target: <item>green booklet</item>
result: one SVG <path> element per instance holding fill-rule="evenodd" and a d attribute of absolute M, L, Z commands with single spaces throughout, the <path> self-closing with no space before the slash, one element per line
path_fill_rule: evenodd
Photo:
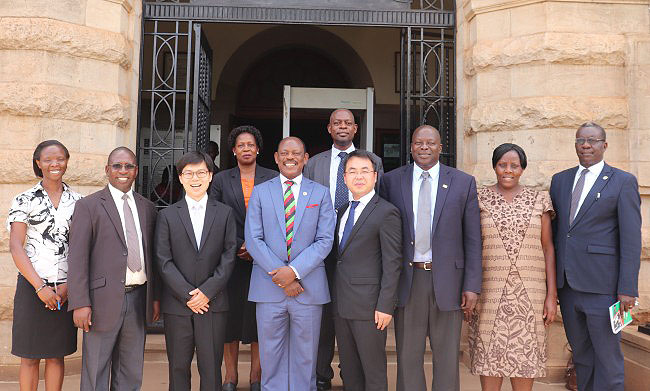
<path fill-rule="evenodd" d="M 614 334 L 619 333 L 624 327 L 632 322 L 632 316 L 629 310 L 627 311 L 622 311 L 620 301 L 618 301 L 609 307 L 609 312 L 611 327 Z"/>

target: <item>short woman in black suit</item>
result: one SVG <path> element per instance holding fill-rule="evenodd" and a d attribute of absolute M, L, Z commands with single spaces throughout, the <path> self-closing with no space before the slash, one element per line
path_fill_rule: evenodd
<path fill-rule="evenodd" d="M 12 335 L 12 354 L 21 357 L 19 376 L 20 389 L 36 390 L 39 380 L 39 364 L 41 359 L 45 359 L 45 382 L 47 390 L 61 390 L 64 376 L 64 356 L 74 353 L 77 347 L 77 331 L 72 320 L 72 312 L 67 311 L 67 265 L 69 225 L 76 201 L 82 197 L 61 180 L 67 168 L 69 153 L 65 146 L 56 140 L 47 140 L 38 145 L 33 154 L 33 168 L 35 175 L 41 179 L 37 184 L 14 198 L 7 219 L 7 226 L 10 232 L 10 252 L 19 272 L 14 300 Z"/>
<path fill-rule="evenodd" d="M 244 225 L 247 206 L 253 187 L 277 176 L 278 172 L 256 165 L 256 158 L 263 145 L 261 133 L 255 127 L 246 125 L 237 127 L 230 132 L 228 140 L 237 161 L 237 166 L 220 172 L 214 176 L 211 186 L 210 196 L 233 208 L 236 216 L 238 245 L 237 261 L 228 284 L 229 310 L 224 350 L 224 358 L 226 369 L 223 391 L 235 391 L 238 380 L 237 368 L 239 348 L 239 343 L 251 344 L 251 368 L 250 379 L 252 391 L 260 390 L 261 369 L 260 367 L 255 310 L 255 303 L 247 301 L 252 265 L 252 257 L 248 254 L 244 240 Z"/>

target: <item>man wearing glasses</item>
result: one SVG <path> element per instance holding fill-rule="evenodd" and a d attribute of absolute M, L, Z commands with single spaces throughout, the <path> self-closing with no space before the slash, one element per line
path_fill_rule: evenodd
<path fill-rule="evenodd" d="M 333 308 L 344 386 L 345 390 L 358 390 L 387 391 L 387 361 L 385 351 L 387 328 L 391 321 L 397 299 L 397 291 L 401 267 L 402 231 L 400 214 L 398 209 L 375 193 L 374 189 L 377 178 L 376 165 L 367 151 L 355 150 L 349 154 L 345 162 L 345 182 L 352 195 L 352 200 L 339 209 L 334 251 L 337 256 L 335 284 L 331 287 Z"/>
<path fill-rule="evenodd" d="M 556 174 L 552 178 L 550 193 L 556 214 L 553 225 L 556 259 L 558 295 L 567 338 L 572 348 L 579 390 L 597 390 L 620 391 L 624 390 L 624 360 L 620 345 L 620 334 L 613 334 L 610 324 L 608 308 L 617 301 L 621 301 L 621 308 L 628 310 L 635 306 L 635 298 L 638 294 L 638 278 L 641 248 L 641 229 L 640 198 L 637 181 L 634 175 L 606 164 L 603 159 L 607 147 L 606 132 L 599 124 L 588 122 L 579 127 L 576 134 L 575 147 L 580 165 Z"/>
<path fill-rule="evenodd" d="M 169 390 L 191 390 L 191 364 L 195 351 L 200 379 L 200 391 L 222 390 L 221 368 L 227 319 L 228 301 L 226 285 L 234 266 L 237 247 L 235 217 L 232 208 L 207 196 L 214 168 L 212 159 L 204 152 L 188 152 L 181 157 L 176 166 L 186 194 L 184 198 L 160 212 L 155 232 L 155 257 L 163 285 L 161 299 L 164 320 L 166 347 L 169 364 Z"/>
<path fill-rule="evenodd" d="M 110 153 L 105 170 L 109 183 L 105 188 L 78 201 L 72 218 L 70 234 L 68 282 L 69 290 L 69 310 L 74 311 L 73 318 L 76 326 L 84 330 L 81 381 L 81 390 L 109 390 L 131 390 L 139 389 L 142 381 L 146 321 L 155 321 L 159 318 L 158 285 L 155 279 L 153 260 L 153 237 L 156 220 L 156 210 L 154 204 L 131 189 L 138 172 L 134 153 L 126 147 L 118 147 Z"/>

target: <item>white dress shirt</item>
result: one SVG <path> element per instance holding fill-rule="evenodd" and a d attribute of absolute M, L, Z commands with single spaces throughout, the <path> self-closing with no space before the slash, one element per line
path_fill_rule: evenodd
<path fill-rule="evenodd" d="M 356 149 L 353 143 L 351 146 L 345 150 L 339 150 L 333 145 L 331 150 L 330 173 L 330 177 L 329 182 L 330 184 L 329 189 L 332 202 L 332 205 L 335 205 L 335 199 L 337 178 L 338 170 L 341 159 L 338 155 L 341 152 L 351 153 Z M 348 189 L 348 199 L 350 200 L 353 198 L 351 194 Z"/>
<path fill-rule="evenodd" d="M 587 195 L 600 175 L 604 167 L 604 161 L 600 161 L 599 163 L 595 164 L 588 168 L 586 168 L 581 165 L 579 165 L 578 169 L 575 176 L 572 188 L 572 192 L 575 187 L 580 176 L 583 170 L 589 171 L 585 175 L 584 184 L 583 188 L 578 204 L 576 211 L 576 216 L 579 211 Z"/>
<path fill-rule="evenodd" d="M 133 191 L 130 190 L 126 193 L 128 197 L 127 201 L 133 215 L 139 242 L 140 259 L 141 263 L 141 270 L 133 272 L 127 266 L 126 268 L 125 286 L 139 285 L 143 284 L 147 281 L 145 267 L 144 258 L 143 241 L 139 217 L 138 212 L 133 195 Z M 114 187 L 109 182 L 108 187 L 117 208 L 125 238 L 127 237 L 125 223 L 123 207 L 124 201 L 121 197 L 126 194 Z"/>
<path fill-rule="evenodd" d="M 425 171 L 416 164 L 414 165 L 412 184 L 413 209 L 414 221 L 414 230 L 416 229 L 418 214 L 417 212 L 420 188 L 422 183 L 422 179 L 421 175 Z M 440 166 L 438 161 L 435 166 L 426 171 L 429 173 L 429 179 L 431 182 L 431 205 L 430 224 L 432 224 L 435 211 L 435 207 L 439 180 Z M 432 259 L 432 253 L 431 249 L 425 253 L 420 253 L 415 249 L 413 262 L 430 262 Z"/>
<path fill-rule="evenodd" d="M 375 193 L 374 189 L 367 194 L 363 196 L 358 200 L 354 200 L 360 202 L 356 207 L 354 212 L 353 220 L 355 224 L 366 206 L 373 197 Z M 341 218 L 339 226 L 338 236 L 339 244 L 343 236 L 345 226 L 349 215 L 350 209 L 349 205 L 347 209 Z"/>
<path fill-rule="evenodd" d="M 200 249 L 202 233 L 204 225 L 205 216 L 208 197 L 207 193 L 198 201 L 196 201 L 190 197 L 186 195 L 185 199 L 187 203 L 190 217 L 197 245 L 197 249 Z"/>
<path fill-rule="evenodd" d="M 297 207 L 299 195 L 300 195 L 300 188 L 303 177 L 303 175 L 301 174 L 296 177 L 292 179 L 293 183 L 291 187 L 292 192 L 295 200 L 296 206 Z M 281 174 L 279 175 L 282 186 L 283 192 L 282 196 L 284 200 L 284 193 L 287 189 L 287 184 L 285 182 L 290 179 Z M 295 274 L 297 279 L 301 279 L 297 271 L 293 266 L 289 265 Z M 294 231 L 294 240 L 296 233 Z"/>

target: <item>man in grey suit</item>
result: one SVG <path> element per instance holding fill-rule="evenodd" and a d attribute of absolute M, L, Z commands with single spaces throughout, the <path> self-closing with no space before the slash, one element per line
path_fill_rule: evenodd
<path fill-rule="evenodd" d="M 336 109 L 331 114 L 327 129 L 333 140 L 332 148 L 318 154 L 308 160 L 304 170 L 304 176 L 328 188 L 332 203 L 337 211 L 349 202 L 349 192 L 344 182 L 344 160 L 347 155 L 356 149 L 353 143 L 358 128 L 352 112 L 346 109 Z M 335 334 L 334 321 L 331 304 L 326 304 L 323 309 L 317 364 L 317 382 L 318 390 L 331 390 L 331 381 L 334 375 L 331 365 L 334 354 Z M 331 253 L 326 260 L 325 264 L 328 280 L 331 286 L 336 264 L 336 254 Z M 383 174 L 383 168 L 381 158 L 370 152 L 371 159 L 377 167 L 378 180 L 377 185 Z"/>
<path fill-rule="evenodd" d="M 76 202 L 71 224 L 68 262 L 69 310 L 74 311 L 73 318 L 76 326 L 84 330 L 81 379 L 81 390 L 139 390 L 142 382 L 146 321 L 156 321 L 159 316 L 158 288 L 153 260 L 153 237 L 157 214 L 154 204 L 131 189 L 138 172 L 135 154 L 126 147 L 118 147 L 110 153 L 105 170 L 109 183 L 107 187 Z"/>
<path fill-rule="evenodd" d="M 402 236 L 400 213 L 397 208 L 377 195 L 374 189 L 377 178 L 376 166 L 372 161 L 368 151 L 357 150 L 350 153 L 345 162 L 345 182 L 353 197 L 349 204 L 342 207 L 338 213 L 337 238 L 334 250 L 338 257 L 334 286 L 332 290 L 336 329 L 344 387 L 348 391 L 387 391 L 386 328 L 391 321 L 396 302 L 399 277 L 402 266 L 401 258 Z"/>
<path fill-rule="evenodd" d="M 404 267 L 400 280 L 396 318 L 396 336 L 398 360 L 398 391 L 426 391 L 423 363 L 426 338 L 428 337 L 433 355 L 433 391 L 446 391 L 459 390 L 459 345 L 463 312 L 467 321 L 474 309 L 481 289 L 482 275 L 480 214 L 474 177 L 438 162 L 442 147 L 439 132 L 434 128 L 425 124 L 414 131 L 411 142 L 411 154 L 415 163 L 391 171 L 382 178 L 380 194 L 400 209 L 403 226 L 403 257 Z"/>
<path fill-rule="evenodd" d="M 621 334 L 612 333 L 609 320 L 608 307 L 620 300 L 622 309 L 628 310 L 635 306 L 635 298 L 638 294 L 638 280 L 641 252 L 641 202 L 637 181 L 634 175 L 609 165 L 604 160 L 604 154 L 607 148 L 606 132 L 599 124 L 589 122 L 580 126 L 576 133 L 575 148 L 580 165 L 553 175 L 550 192 L 557 218 L 553 222 L 559 300 L 567 338 L 571 345 L 577 374 L 578 390 L 583 391 L 603 390 L 620 391 L 624 390 L 624 360 L 620 343 Z"/>
<path fill-rule="evenodd" d="M 303 177 L 302 170 L 308 158 L 303 141 L 294 137 L 287 137 L 280 142 L 275 157 L 280 172 L 279 176 L 254 187 L 249 203 L 245 227 L 245 240 L 253 262 L 249 294 L 249 301 L 255 301 L 262 372 L 262 389 L 266 391 L 291 390 L 316 391 L 316 358 L 322 310 L 322 305 L 330 301 L 329 291 L 323 261 L 331 249 L 336 219 L 327 188 Z"/>

